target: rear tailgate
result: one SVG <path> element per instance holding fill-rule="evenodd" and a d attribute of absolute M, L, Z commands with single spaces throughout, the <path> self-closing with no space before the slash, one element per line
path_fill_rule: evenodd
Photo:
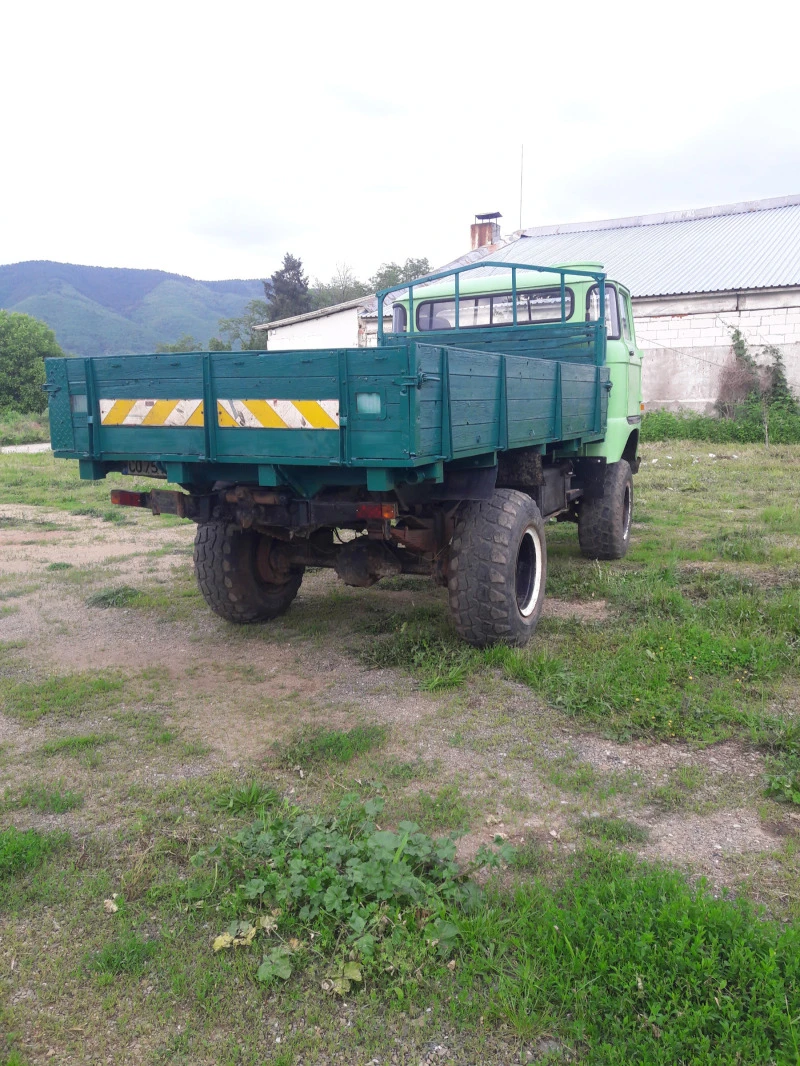
<path fill-rule="evenodd" d="M 46 360 L 53 448 L 58 456 L 114 463 L 129 461 L 282 464 L 323 466 L 354 463 L 403 465 L 410 462 L 409 402 L 403 384 L 408 374 L 408 346 L 376 350 L 316 350 L 273 353 L 200 353 Z"/>

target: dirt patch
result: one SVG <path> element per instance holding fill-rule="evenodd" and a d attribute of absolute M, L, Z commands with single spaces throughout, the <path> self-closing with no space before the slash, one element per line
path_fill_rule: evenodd
<path fill-rule="evenodd" d="M 670 862 L 704 874 L 716 883 L 727 881 L 725 862 L 747 853 L 760 853 L 779 850 L 782 842 L 761 824 L 756 813 L 747 809 L 736 809 L 715 812 L 704 816 L 679 813 L 660 819 L 650 826 L 651 840 L 639 854 L 644 858 Z"/>
<path fill-rule="evenodd" d="M 582 621 L 597 623 L 605 621 L 608 617 L 609 611 L 607 601 L 603 599 L 597 599 L 586 601 L 569 601 L 552 598 L 546 598 L 542 610 L 542 618 L 548 618 L 561 619 L 576 618 Z"/>
<path fill-rule="evenodd" d="M 601 772 L 634 771 L 641 776 L 642 784 L 655 783 L 666 774 L 688 766 L 704 769 L 712 777 L 733 777 L 749 780 L 758 779 L 763 769 L 763 756 L 733 741 L 704 748 L 694 748 L 684 744 L 634 742 L 622 745 L 590 735 L 579 735 L 572 739 L 572 748 L 580 758 Z"/>
<path fill-rule="evenodd" d="M 103 522 L 91 516 L 68 515 L 63 511 L 49 511 L 25 505 L 5 505 L 0 508 L 0 518 L 27 523 L 27 529 L 13 525 L 4 528 L 0 523 L 0 574 L 40 573 L 50 562 L 68 563 L 75 568 L 100 564 L 121 566 L 128 556 L 140 556 L 163 547 L 166 540 L 189 546 L 193 541 L 194 527 L 148 528 L 140 519 L 121 525 Z M 56 524 L 58 529 L 41 529 L 42 524 Z"/>

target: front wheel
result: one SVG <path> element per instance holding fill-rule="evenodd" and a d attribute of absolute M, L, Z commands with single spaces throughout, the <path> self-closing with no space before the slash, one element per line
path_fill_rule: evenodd
<path fill-rule="evenodd" d="M 286 574 L 283 581 L 275 582 L 268 563 L 270 539 L 253 530 L 244 530 L 224 522 L 212 522 L 198 526 L 195 537 L 194 560 L 196 574 L 201 593 L 212 610 L 227 621 L 240 624 L 269 620 L 285 613 L 296 595 L 301 583 L 304 571 L 301 566 Z"/>
<path fill-rule="evenodd" d="M 580 549 L 583 555 L 591 559 L 606 560 L 621 559 L 626 553 L 630 544 L 633 504 L 633 480 L 630 464 L 625 460 L 605 466 L 604 495 L 597 499 L 581 498 L 578 511 L 578 532 Z"/>
<path fill-rule="evenodd" d="M 461 510 L 452 541 L 448 569 L 449 604 L 454 624 L 459 636 L 471 644 L 481 647 L 495 643 L 526 644 L 535 629 L 542 609 L 546 576 L 546 545 L 543 520 L 536 504 L 530 496 L 513 489 L 497 489 L 491 500 L 467 503 Z"/>

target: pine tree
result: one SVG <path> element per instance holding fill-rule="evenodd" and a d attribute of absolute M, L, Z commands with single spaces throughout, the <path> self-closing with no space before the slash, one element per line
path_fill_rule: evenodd
<path fill-rule="evenodd" d="M 300 259 L 286 252 L 281 268 L 273 273 L 270 278 L 263 282 L 266 300 L 270 303 L 268 321 L 274 321 L 303 314 L 313 309 L 313 301 L 310 293 L 308 280 L 303 271 L 303 265 Z"/>

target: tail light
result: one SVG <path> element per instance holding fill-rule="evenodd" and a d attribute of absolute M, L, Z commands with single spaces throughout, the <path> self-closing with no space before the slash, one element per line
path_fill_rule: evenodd
<path fill-rule="evenodd" d="M 137 492 L 118 489 L 111 490 L 110 499 L 112 504 L 116 505 L 137 507 L 150 508 L 149 494 L 144 492 Z"/>
<path fill-rule="evenodd" d="M 360 519 L 387 520 L 394 520 L 397 516 L 397 506 L 393 503 L 363 503 L 356 506 L 356 517 Z"/>

